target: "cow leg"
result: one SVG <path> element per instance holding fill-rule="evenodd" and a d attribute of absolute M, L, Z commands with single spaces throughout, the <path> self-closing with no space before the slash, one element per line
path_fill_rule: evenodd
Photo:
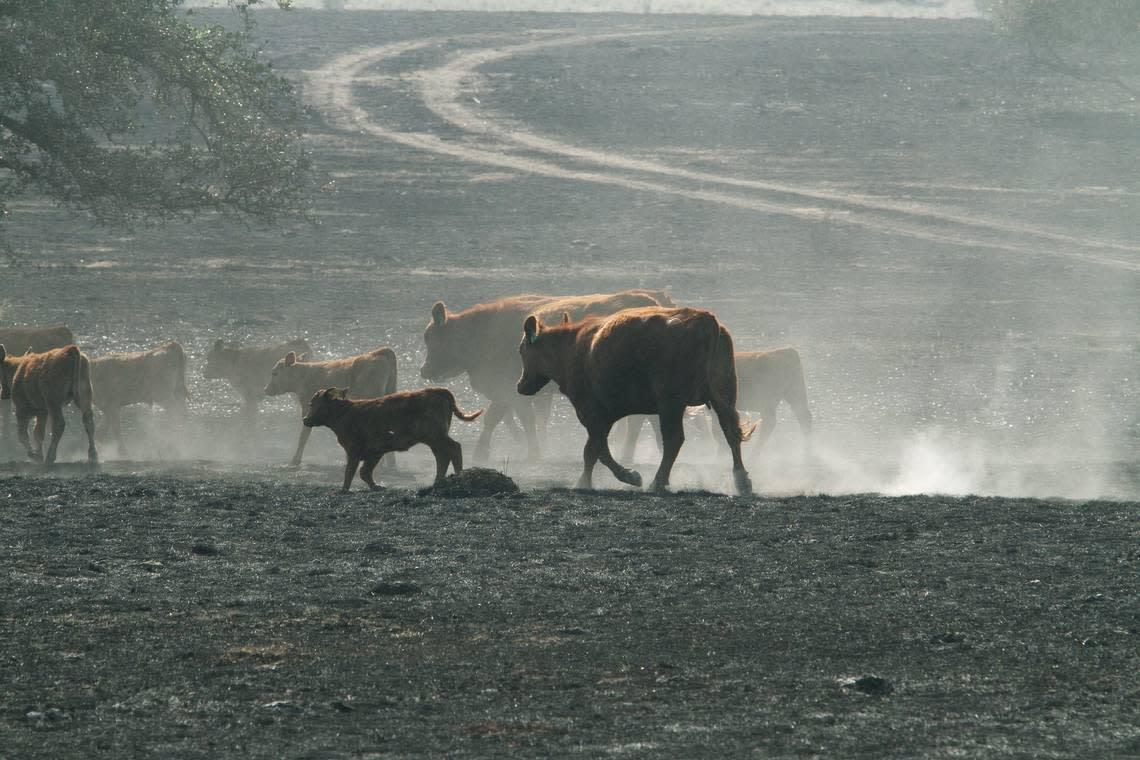
<path fill-rule="evenodd" d="M 489 457 L 490 442 L 495 428 L 511 408 L 493 400 L 489 405 L 484 415 L 484 422 L 474 453 L 474 461 L 479 462 L 486 462 Z"/>
<path fill-rule="evenodd" d="M 683 426 L 684 406 L 672 409 L 662 409 L 658 416 L 663 442 L 663 451 L 661 463 L 653 481 L 652 490 L 659 492 L 665 491 L 668 484 L 672 468 L 675 462 L 685 438 Z"/>
<path fill-rule="evenodd" d="M 752 485 L 741 456 L 741 434 L 739 414 L 734 407 L 714 402 L 714 410 L 717 415 L 720 426 L 732 454 L 734 481 L 738 493 L 744 497 L 752 494 Z"/>
<path fill-rule="evenodd" d="M 360 479 L 367 484 L 370 490 L 377 490 L 380 488 L 375 482 L 373 478 L 373 473 L 377 464 L 381 457 L 379 456 L 370 456 L 364 460 L 363 464 L 360 470 Z"/>
<path fill-rule="evenodd" d="M 113 432 L 120 455 L 124 457 L 128 456 L 128 451 L 121 424 L 121 409 L 117 408 L 107 413 L 110 420 L 110 430 Z"/>
<path fill-rule="evenodd" d="M 381 470 L 390 474 L 397 471 L 395 453 L 387 453 L 380 460 L 380 466 Z"/>
<path fill-rule="evenodd" d="M 98 458 L 95 441 L 95 430 L 94 411 L 89 405 L 87 408 L 82 410 L 82 422 L 89 443 L 88 456 L 88 461 L 89 465 L 94 466 L 98 464 Z"/>
<path fill-rule="evenodd" d="M 624 419 L 626 432 L 625 439 L 622 451 L 621 460 L 632 463 L 633 461 L 637 442 L 645 419 L 642 415 L 632 415 Z"/>
<path fill-rule="evenodd" d="M 44 458 L 44 464 L 50 468 L 56 461 L 57 451 L 60 440 L 66 427 L 66 424 L 62 409 L 58 406 L 51 409 L 50 413 L 51 425 L 51 442 Z M 39 426 L 37 421 L 37 434 L 41 439 L 41 447 L 42 445 L 42 433 L 39 432 Z"/>
<path fill-rule="evenodd" d="M 41 444 L 39 449 L 33 448 L 28 432 L 28 425 L 33 415 L 26 413 L 21 413 L 17 407 L 16 416 L 17 434 L 19 442 L 24 446 L 30 459 L 37 462 L 42 461 L 42 435 L 40 438 Z M 37 417 L 37 427 L 39 424 L 39 417 Z"/>
<path fill-rule="evenodd" d="M 340 493 L 348 493 L 352 480 L 356 473 L 360 460 L 348 454 L 345 469 L 343 486 Z"/>
<path fill-rule="evenodd" d="M 751 440 L 756 441 L 753 445 L 753 452 L 759 452 L 771 435 L 777 423 L 776 406 L 765 406 L 758 411 L 761 416 L 760 423 Z"/>
<path fill-rule="evenodd" d="M 592 444 L 596 459 L 608 468 L 619 481 L 637 487 L 641 487 L 642 479 L 639 473 L 621 466 L 613 457 L 608 444 L 608 435 L 614 423 L 610 422 L 602 426 L 589 429 L 589 440 L 587 446 Z M 582 478 L 588 482 L 589 478 L 584 470 Z"/>
<path fill-rule="evenodd" d="M 588 438 L 583 451 L 583 460 L 584 464 L 583 471 L 575 487 L 579 489 L 592 489 L 592 475 L 594 467 L 598 459 L 598 455 L 592 438 Z"/>

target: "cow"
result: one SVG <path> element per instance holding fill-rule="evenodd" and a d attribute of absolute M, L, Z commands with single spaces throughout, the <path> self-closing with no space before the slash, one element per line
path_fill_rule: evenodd
<path fill-rule="evenodd" d="M 665 292 L 636 289 L 617 293 L 567 297 L 527 294 L 476 305 L 459 312 L 450 312 L 442 301 L 435 303 L 423 338 L 428 352 L 420 373 L 423 378 L 437 383 L 467 373 L 473 389 L 490 400 L 474 453 L 475 462 L 487 461 L 494 428 L 511 412 L 519 418 L 527 441 L 530 460 L 537 460 L 541 454 L 537 431 L 546 424 L 536 426 L 534 401 L 518 397 L 514 390 L 520 366 L 516 349 L 519 335 L 518 326 L 530 313 L 546 320 L 558 319 L 565 311 L 575 320 L 592 315 L 608 315 L 624 309 L 644 306 L 673 305 Z M 545 396 L 538 405 L 543 417 L 548 416 L 551 397 Z"/>
<path fill-rule="evenodd" d="M 31 352 L 43 352 L 75 343 L 75 336 L 65 324 L 41 327 L 32 326 L 0 328 L 0 345 L 4 345 L 9 355 L 16 356 Z M 7 438 L 9 423 L 11 401 L 0 401 L 0 438 Z"/>
<path fill-rule="evenodd" d="M 186 383 L 186 357 L 182 345 L 176 341 L 170 341 L 145 351 L 113 354 L 89 360 L 95 408 L 104 413 L 97 430 L 98 435 L 114 434 L 121 453 L 126 454 L 127 450 L 121 426 L 121 412 L 123 407 L 137 403 L 158 404 L 180 420 L 185 417 L 189 395 Z"/>
<path fill-rule="evenodd" d="M 88 462 L 93 466 L 98 464 L 94 435 L 94 417 L 89 361 L 75 344 L 60 348 L 10 357 L 4 346 L 0 344 L 0 398 L 12 400 L 16 413 L 17 433 L 30 458 L 51 467 L 55 463 L 59 442 L 65 429 L 63 406 L 71 401 L 80 409 L 84 428 L 88 439 Z M 51 443 L 45 455 L 43 445 L 49 416 L 51 423 Z M 35 447 L 29 439 L 27 425 L 34 416 Z"/>
<path fill-rule="evenodd" d="M 294 393 L 299 401 L 302 420 L 308 413 L 308 401 L 317 390 L 334 386 L 350 386 L 357 397 L 369 398 L 391 394 L 397 390 L 397 357 L 390 348 L 382 347 L 371 352 L 343 359 L 323 361 L 304 361 L 292 350 L 274 365 L 269 381 L 263 392 L 268 396 Z M 300 437 L 290 466 L 299 467 L 312 427 L 302 425 Z"/>
<path fill-rule="evenodd" d="M 442 481 L 450 464 L 456 473 L 462 471 L 462 446 L 448 435 L 453 415 L 464 421 L 473 421 L 482 414 L 482 409 L 468 415 L 460 410 L 451 391 L 440 387 L 394 393 L 378 398 L 351 401 L 346 397 L 348 389 L 332 387 L 318 391 L 309 401 L 309 411 L 302 421 L 306 427 L 326 426 L 332 429 L 346 454 L 346 465 L 341 493 L 347 493 L 357 469 L 364 462 L 359 475 L 371 490 L 379 488 L 373 479 L 373 472 L 380 459 L 387 453 L 407 450 L 415 444 L 423 443 L 430 447 L 436 460 L 435 484 Z"/>
<path fill-rule="evenodd" d="M 813 420 L 808 404 L 801 358 L 796 349 L 789 347 L 760 351 L 736 352 L 735 357 L 738 385 L 737 409 L 760 414 L 760 424 L 754 437 L 753 451 L 759 451 L 772 433 L 778 421 L 776 412 L 781 401 L 786 401 L 797 418 L 803 436 L 810 436 Z M 630 425 L 622 458 L 626 462 L 632 459 L 637 437 L 641 427 L 641 418 L 630 418 Z M 703 417 L 704 430 L 712 437 L 708 418 Z"/>
<path fill-rule="evenodd" d="M 304 339 L 298 339 L 272 346 L 244 346 L 236 342 L 228 342 L 218 339 L 207 356 L 203 376 L 208 379 L 226 379 L 236 389 L 242 400 L 242 416 L 250 422 L 256 415 L 258 405 L 265 396 L 264 389 L 273 368 L 280 358 L 291 352 L 303 355 L 311 353 L 312 349 Z"/>
<path fill-rule="evenodd" d="M 632 414 L 658 414 L 663 437 L 663 456 L 651 488 L 663 492 L 684 439 L 682 420 L 687 406 L 707 405 L 715 412 L 731 450 L 736 490 L 742 495 L 751 494 L 751 484 L 740 454 L 741 443 L 749 438 L 756 425 L 743 426 L 735 406 L 737 391 L 732 339 L 727 329 L 709 311 L 687 308 L 645 307 L 577 321 L 547 327 L 537 315 L 529 315 L 523 323 L 523 337 L 518 349 L 524 367 L 516 386 L 519 393 L 531 397 L 553 380 L 571 402 L 589 437 L 584 450 L 584 469 L 577 487 L 590 488 L 594 464 L 600 460 L 621 482 L 641 487 L 641 475 L 618 464 L 609 452 L 608 435 L 615 421 Z"/>

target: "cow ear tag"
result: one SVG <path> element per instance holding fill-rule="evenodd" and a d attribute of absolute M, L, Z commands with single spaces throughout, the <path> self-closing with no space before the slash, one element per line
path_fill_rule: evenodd
<path fill-rule="evenodd" d="M 538 336 L 537 332 L 529 336 L 529 341 L 531 345 L 535 344 L 538 340 Z"/>

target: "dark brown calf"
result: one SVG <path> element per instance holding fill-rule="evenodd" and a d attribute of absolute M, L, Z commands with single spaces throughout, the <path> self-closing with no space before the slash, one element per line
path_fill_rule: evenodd
<path fill-rule="evenodd" d="M 70 400 L 80 409 L 89 444 L 88 459 L 92 466 L 98 462 L 94 438 L 94 417 L 89 362 L 75 344 L 39 353 L 30 353 L 17 357 L 8 356 L 5 347 L 0 344 L 0 398 L 11 399 L 16 411 L 17 433 L 30 458 L 50 466 L 55 462 L 59 443 L 65 428 L 63 408 Z M 49 416 L 52 430 L 51 442 L 45 456 L 43 445 Z M 35 447 L 29 439 L 27 425 L 35 417 Z"/>
<path fill-rule="evenodd" d="M 453 415 L 465 421 L 473 421 L 482 414 L 482 409 L 468 415 L 458 409 L 453 394 L 447 389 L 438 387 L 390 394 L 384 397 L 361 400 L 346 399 L 346 389 L 330 388 L 316 392 L 309 403 L 309 412 L 302 421 L 306 427 L 325 426 L 333 430 L 346 453 L 346 463 L 342 493 L 348 492 L 352 479 L 361 463 L 360 478 L 372 489 L 378 488 L 373 479 L 373 472 L 380 459 L 387 453 L 405 451 L 415 444 L 423 443 L 431 448 L 437 464 L 435 483 L 442 480 L 450 464 L 457 473 L 462 470 L 462 446 L 448 435 Z"/>
<path fill-rule="evenodd" d="M 590 488 L 594 464 L 600 460 L 620 481 L 640 487 L 642 476 L 617 464 L 609 450 L 607 437 L 615 421 L 632 414 L 658 414 L 664 442 L 663 457 L 653 483 L 654 490 L 664 490 L 684 439 L 682 421 L 687 406 L 708 405 L 714 410 L 731 449 L 736 489 L 743 495 L 751 492 L 751 485 L 740 454 L 740 443 L 748 438 L 753 428 L 742 428 L 735 406 L 737 388 L 731 336 L 711 312 L 685 308 L 648 307 L 628 310 L 606 317 L 547 327 L 534 316 L 526 318 L 520 352 L 524 369 L 516 387 L 521 394 L 534 395 L 552 380 L 569 399 L 589 435 L 584 451 L 584 469 L 577 487 Z"/>
<path fill-rule="evenodd" d="M 382 347 L 371 352 L 342 359 L 310 362 L 299 359 L 295 352 L 291 352 L 276 363 L 264 391 L 266 395 L 273 396 L 289 393 L 295 394 L 300 404 L 302 419 L 307 415 L 309 400 L 317 390 L 330 387 L 351 387 L 356 397 L 371 398 L 394 393 L 397 388 L 397 357 L 390 348 Z M 291 466 L 299 466 L 312 428 L 303 425 Z"/>
<path fill-rule="evenodd" d="M 171 341 L 146 351 L 114 354 L 89 360 L 94 397 L 94 406 L 104 413 L 98 429 L 101 434 L 113 434 L 122 453 L 127 453 L 121 426 L 121 411 L 123 407 L 138 403 L 159 404 L 178 419 L 185 417 L 188 397 L 186 382 L 186 358 L 182 345 L 176 341 Z"/>

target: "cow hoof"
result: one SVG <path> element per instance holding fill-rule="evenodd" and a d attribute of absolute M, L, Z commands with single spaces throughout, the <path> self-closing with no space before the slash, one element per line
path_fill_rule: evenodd
<path fill-rule="evenodd" d="M 659 481 L 655 479 L 650 490 L 654 493 L 658 494 L 662 494 L 667 492 L 667 482 Z"/>
<path fill-rule="evenodd" d="M 592 490 L 592 484 L 591 480 L 584 478 L 580 478 L 577 482 L 574 488 L 578 490 Z"/>
<path fill-rule="evenodd" d="M 621 479 L 624 482 L 638 488 L 642 487 L 643 481 L 642 476 L 637 471 L 631 470 L 625 470 Z"/>
<path fill-rule="evenodd" d="M 747 473 L 743 472 L 736 472 L 734 475 L 736 489 L 739 495 L 747 497 L 753 495 L 752 483 Z"/>

